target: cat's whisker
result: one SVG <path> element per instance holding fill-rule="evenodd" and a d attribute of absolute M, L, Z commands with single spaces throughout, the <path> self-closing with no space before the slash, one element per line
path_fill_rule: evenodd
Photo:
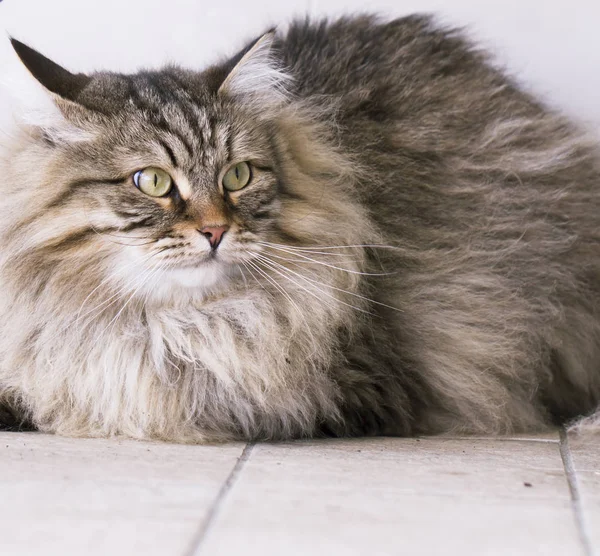
<path fill-rule="evenodd" d="M 91 230 L 97 234 L 98 236 L 102 237 L 115 244 L 120 245 L 132 247 L 147 245 L 151 244 L 155 242 L 155 240 L 148 240 L 148 238 L 143 238 L 128 234 L 126 235 L 117 234 L 113 232 L 98 230 L 91 221 L 88 211 L 86 207 L 84 207 L 84 213 Z M 124 239 L 128 239 L 139 240 L 143 242 L 139 243 L 132 244 L 115 241 L 111 239 L 113 237 Z"/>
<path fill-rule="evenodd" d="M 262 269 L 255 264 L 251 261 L 248 261 L 248 265 L 249 264 L 259 272 L 281 293 L 282 293 L 302 318 L 307 326 L 308 328 L 308 324 L 304 318 L 303 313 L 297 304 L 283 286 L 279 284 Z"/>
<path fill-rule="evenodd" d="M 248 290 L 249 288 L 248 282 L 246 276 L 242 267 L 241 266 L 239 267 L 240 273 L 244 283 L 245 289 Z"/>
<path fill-rule="evenodd" d="M 107 299 L 101 302 L 84 314 L 74 322 L 70 323 L 69 328 L 76 324 L 80 320 L 89 315 L 91 315 L 87 320 L 82 323 L 82 328 L 86 328 L 92 322 L 97 319 L 107 310 L 121 299 L 125 295 L 129 292 L 132 286 L 140 281 L 140 279 L 143 280 L 149 275 L 151 271 L 145 271 L 139 276 L 134 277 L 122 286 L 112 295 Z"/>
<path fill-rule="evenodd" d="M 91 323 L 122 298 L 124 293 L 130 291 L 131 286 L 143 279 L 151 273 L 152 269 L 142 271 L 141 276 L 137 275 L 132 277 L 119 287 L 114 294 L 102 301 L 81 315 L 80 313 L 90 296 L 101 287 L 106 284 L 120 273 L 136 264 L 142 264 L 146 262 L 158 253 L 152 252 L 145 256 L 140 260 L 133 261 L 114 272 L 109 276 L 102 280 L 100 284 L 88 295 L 82 304 L 74 321 L 70 321 L 60 329 L 50 338 L 44 341 L 44 345 L 51 343 L 54 339 L 82 321 L 87 315 L 92 315 L 81 324 L 81 328 L 85 328 Z"/>
<path fill-rule="evenodd" d="M 117 292 L 82 315 L 78 315 L 74 321 L 70 321 L 49 338 L 44 341 L 43 346 L 45 346 L 52 342 L 61 335 L 77 324 L 89 314 L 96 313 L 82 323 L 81 328 L 85 328 L 111 306 L 118 302 L 124 292 L 129 291 L 132 285 L 139 280 L 139 275 L 129 280 L 117 290 Z M 152 269 L 143 272 L 141 277 L 145 277 Z M 106 278 L 103 282 L 107 282 Z"/>
<path fill-rule="evenodd" d="M 103 279 L 88 295 L 84 300 L 81 305 L 77 313 L 77 317 L 74 323 L 78 322 L 78 321 L 81 316 L 81 312 L 83 308 L 87 302 L 93 295 L 97 290 L 104 286 L 119 275 L 133 266 L 147 262 L 151 258 L 153 257 L 155 253 L 149 253 L 140 260 L 134 260 L 119 268 L 108 276 Z M 106 302 L 115 296 L 112 296 L 104 301 Z M 89 313 L 85 313 L 84 316 Z"/>
<path fill-rule="evenodd" d="M 379 306 L 385 307 L 398 312 L 405 312 L 400 309 L 396 307 L 377 301 L 365 296 L 331 285 L 327 285 L 323 283 L 303 275 L 288 268 L 287 267 L 287 271 L 288 271 L 306 281 L 341 292 L 354 297 L 359 298 Z M 264 259 L 268 259 L 269 257 L 265 255 L 259 255 L 259 257 Z M 275 261 L 270 261 L 275 264 Z"/>
<path fill-rule="evenodd" d="M 353 270 L 348 269 L 320 261 L 299 253 L 290 252 L 288 249 L 280 247 L 271 247 L 271 249 L 275 249 L 281 251 L 294 255 L 303 259 L 311 263 L 320 265 L 337 270 L 352 274 L 367 276 L 387 276 L 392 275 L 397 273 L 376 273 L 364 272 Z"/>
<path fill-rule="evenodd" d="M 337 303 L 341 303 L 359 311 L 373 314 L 369 311 L 367 311 L 349 303 L 344 302 L 337 297 L 326 291 L 322 288 L 328 288 L 329 286 L 315 281 L 309 280 L 303 275 L 292 270 L 281 264 L 271 260 L 265 256 L 259 255 L 258 257 L 261 262 L 269 266 L 274 270 L 279 269 L 283 272 L 291 274 L 299 278 L 321 293 L 332 299 Z M 330 288 L 334 290 L 338 288 Z M 289 279 L 292 279 L 288 276 Z"/>
<path fill-rule="evenodd" d="M 298 254 L 303 255 L 323 255 L 328 258 L 333 257 L 339 257 L 343 258 L 343 260 L 352 263 L 360 262 L 355 259 L 350 257 L 355 256 L 348 253 L 331 253 L 316 251 L 309 251 L 295 252 L 290 249 L 289 252 L 290 256 L 293 252 L 294 255 Z M 268 246 L 263 246 L 269 249 L 274 250 L 275 248 Z"/>
<path fill-rule="evenodd" d="M 25 244 L 20 247 L 14 251 L 11 255 L 11 259 L 17 260 L 18 259 L 25 254 L 31 251 L 35 251 L 38 246 L 29 244 Z M 131 244 L 114 241 L 109 239 L 112 243 L 119 245 L 131 247 L 137 247 L 151 244 L 156 242 L 154 240 L 142 243 Z M 95 229 L 91 223 L 88 223 L 92 231 L 98 235 L 102 237 L 106 237 L 108 233 L 99 231 L 100 230 Z M 131 238 L 134 239 L 143 239 L 141 238 Z"/>
<path fill-rule="evenodd" d="M 118 235 L 111 232 L 102 231 L 97 229 L 89 222 L 90 227 L 98 236 L 102 237 L 115 244 L 120 245 L 131 247 L 136 247 L 153 244 L 156 240 L 147 240 L 147 238 L 143 238 L 132 236 Z M 141 243 L 127 243 L 116 241 L 112 239 L 113 237 L 137 240 L 141 240 Z"/>
<path fill-rule="evenodd" d="M 303 313 L 283 286 L 277 283 L 272 277 L 268 276 L 268 273 L 262 269 L 257 265 L 250 261 L 241 262 L 251 274 L 254 279 L 257 283 L 267 294 L 272 295 L 259 281 L 251 270 L 250 266 L 253 268 L 274 285 L 289 301 L 296 310 L 298 314 L 304 323 L 306 332 L 313 342 L 311 345 L 316 345 L 314 335 L 312 329 Z M 312 357 L 314 353 L 311 353 L 308 357 Z"/>
<path fill-rule="evenodd" d="M 272 270 L 288 280 L 304 291 L 315 297 L 321 301 L 326 303 L 330 308 L 332 307 L 331 303 L 326 302 L 312 291 L 304 287 L 284 272 L 289 272 L 288 268 L 273 261 L 262 259 L 262 264 L 269 266 Z M 307 283 L 322 294 L 332 299 L 337 303 L 342 304 L 360 312 L 372 315 L 374 313 L 345 302 L 335 296 L 312 284 Z"/>
<path fill-rule="evenodd" d="M 293 299 L 289 293 L 283 287 L 283 285 L 278 284 L 276 280 L 270 276 L 268 274 L 265 270 L 260 268 L 255 262 L 248 262 L 267 279 L 286 297 L 296 310 L 303 320 L 307 327 L 307 330 L 310 331 L 310 327 L 306 321 L 303 313 L 297 304 Z M 256 262 L 260 264 L 260 260 Z"/>
<path fill-rule="evenodd" d="M 142 246 L 149 245 L 156 242 L 154 240 L 146 241 L 139 243 L 126 243 L 118 241 L 115 241 L 115 240 L 111 238 L 109 233 L 102 233 L 98 235 L 101 235 L 106 239 L 112 243 L 118 245 L 130 247 L 138 247 Z M 135 239 L 137 238 L 133 238 L 131 239 Z"/>
<path fill-rule="evenodd" d="M 145 314 L 147 305 L 156 283 L 152 283 L 147 289 L 146 295 L 144 296 L 141 307 L 141 312 Z M 156 282 L 163 276 L 162 272 L 167 268 L 167 265 L 163 264 L 160 272 L 156 273 L 151 279 Z"/>
<path fill-rule="evenodd" d="M 248 266 L 247 261 L 243 261 L 242 263 L 256 282 L 265 292 L 266 293 L 272 297 L 273 297 L 272 293 L 268 291 L 260 281 L 255 275 L 252 271 L 250 267 Z"/>
<path fill-rule="evenodd" d="M 292 258 L 284 257 L 280 255 L 276 255 L 270 251 L 269 256 L 270 256 L 279 260 L 280 260 L 297 263 L 305 263 L 304 259 L 302 258 Z M 348 262 L 356 262 L 356 261 L 352 259 L 353 260 L 348 260 Z"/>
<path fill-rule="evenodd" d="M 90 323 L 96 319 L 111 306 L 118 302 L 124 292 L 128 292 L 133 284 L 139 281 L 140 277 L 139 276 L 129 280 L 128 282 L 118 289 L 116 293 L 115 293 L 105 300 L 98 304 L 93 308 L 82 315 L 81 318 L 96 312 L 96 314 L 92 315 L 88 320 L 83 323 L 82 327 L 87 327 Z M 143 272 L 142 278 L 147 275 Z M 71 326 L 76 324 L 76 320 Z M 102 309 L 99 312 L 98 309 Z"/>
<path fill-rule="evenodd" d="M 159 261 L 155 265 L 134 291 L 131 294 L 127 300 L 106 327 L 100 334 L 100 338 L 110 329 L 114 328 L 117 321 L 120 316 L 131 302 L 135 296 L 142 288 L 146 286 L 149 281 L 155 276 L 164 270 L 165 265 L 161 265 Z"/>
<path fill-rule="evenodd" d="M 306 332 L 311 339 L 315 343 L 310 345 L 316 345 L 316 341 L 311 327 L 306 319 L 304 313 L 295 302 L 289 293 L 285 289 L 283 285 L 278 284 L 276 280 L 268 275 L 268 274 L 265 270 L 261 269 L 255 264 L 250 261 L 246 261 L 244 264 L 246 267 L 249 262 L 255 270 L 259 272 L 273 284 L 290 302 L 293 305 L 304 324 Z M 266 291 L 268 291 L 260 283 L 257 278 L 253 275 L 258 284 Z"/>
<path fill-rule="evenodd" d="M 282 247 L 302 251 L 309 251 L 313 249 L 326 250 L 332 250 L 354 248 L 371 248 L 375 249 L 377 248 L 395 250 L 402 250 L 402 248 L 397 246 L 382 244 L 360 244 L 338 245 L 318 245 L 309 247 L 293 246 L 269 242 L 262 242 L 261 240 L 260 244 L 275 247 Z"/>
<path fill-rule="evenodd" d="M 128 288 L 128 284 L 124 285 L 117 292 L 107 299 L 104 300 L 82 315 L 78 313 L 75 319 L 76 320 L 68 321 L 57 330 L 54 333 L 51 337 L 44 340 L 40 347 L 44 347 L 54 342 L 59 337 L 77 324 L 88 315 L 96 311 L 103 306 L 106 305 L 102 310 L 82 324 L 81 328 L 87 327 L 89 323 L 99 316 L 110 306 L 117 302 L 119 294 L 127 288 Z M 95 291 L 109 280 L 106 277 L 94 291 Z M 91 294 L 84 300 L 84 304 L 88 300 Z M 108 302 L 114 299 L 111 303 Z"/>
<path fill-rule="evenodd" d="M 285 274 L 280 270 L 263 261 L 262 264 L 274 272 L 290 282 L 300 289 L 324 304 L 326 306 L 331 309 L 335 310 L 335 306 L 328 301 L 323 299 L 313 291 L 308 289 L 297 282 L 290 277 Z"/>
<path fill-rule="evenodd" d="M 315 250 L 308 248 L 299 248 L 295 246 L 288 246 L 281 244 L 274 244 L 258 241 L 256 243 L 263 246 L 268 247 L 281 247 L 289 249 L 291 251 L 297 250 L 303 254 L 307 254 L 323 255 L 329 257 L 350 257 L 354 254 L 346 253 L 335 253 L 319 250 Z"/>

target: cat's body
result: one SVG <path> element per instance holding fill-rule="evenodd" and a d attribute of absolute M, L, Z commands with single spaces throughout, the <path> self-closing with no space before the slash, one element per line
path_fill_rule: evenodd
<path fill-rule="evenodd" d="M 132 77 L 100 74 L 92 78 L 44 72 L 44 62 L 22 46 L 16 49 L 33 74 L 54 93 L 63 116 L 37 130 L 28 128 L 3 158 L 4 192 L 0 234 L 4 251 L 1 273 L 0 391 L 3 401 L 39 429 L 73 435 L 126 435 L 184 441 L 364 434 L 497 433 L 537 430 L 595 412 L 600 400 L 600 156 L 597 146 L 573 125 L 523 93 L 455 32 L 436 29 L 426 17 L 411 17 L 383 24 L 367 17 L 333 22 L 294 24 L 268 55 L 261 41 L 244 55 L 199 75 L 174 68 Z M 146 198 L 127 178 L 148 165 L 169 171 L 177 189 L 167 198 Z M 228 194 L 219 185 L 224 169 L 241 160 L 252 161 L 253 180 L 241 191 Z M 211 251 L 197 227 L 229 225 L 221 245 Z"/>

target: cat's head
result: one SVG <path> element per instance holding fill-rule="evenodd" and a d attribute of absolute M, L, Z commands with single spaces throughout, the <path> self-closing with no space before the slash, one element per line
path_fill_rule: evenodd
<path fill-rule="evenodd" d="M 29 123 L 24 143 L 13 150 L 7 169 L 10 179 L 3 192 L 11 198 L 4 210 L 5 261 L 40 289 L 57 289 L 86 280 L 88 290 L 99 281 L 134 284 L 142 292 L 165 296 L 185 288 L 204 295 L 238 276 L 268 244 L 312 245 L 356 241 L 357 219 L 353 217 L 353 206 L 341 193 L 353 175 L 349 163 L 324 141 L 322 130 L 286 90 L 290 79 L 274 60 L 272 52 L 274 33 L 265 34 L 228 62 L 199 73 L 173 67 L 130 75 L 99 73 L 88 75 L 71 73 L 15 39 L 12 43 L 21 61 L 47 91 L 57 109 L 54 114 Z M 333 192 L 331 183 L 341 186 Z"/>

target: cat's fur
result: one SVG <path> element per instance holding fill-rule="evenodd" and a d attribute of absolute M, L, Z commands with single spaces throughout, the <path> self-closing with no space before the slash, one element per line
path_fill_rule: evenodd
<path fill-rule="evenodd" d="M 427 16 L 414 16 L 383 23 L 372 16 L 293 24 L 284 36 L 268 34 L 231 60 L 200 73 L 173 67 L 131 75 L 72 75 L 15 41 L 16 52 L 53 97 L 60 113 L 23 126 L 1 157 L 0 397 L 16 418 L 43 430 L 69 435 L 123 435 L 179 441 L 286 438 L 326 434 L 502 433 L 537 430 L 595 412 L 600 400 L 600 157 L 598 147 L 581 130 L 519 89 L 457 31 L 437 28 Z M 145 166 L 161 166 L 173 176 L 178 191 L 167 200 L 150 199 L 133 186 L 131 175 Z M 231 162 L 254 161 L 254 179 L 247 188 L 228 197 L 219 192 L 220 177 Z M 232 225 L 213 261 L 199 227 L 223 221 Z"/>

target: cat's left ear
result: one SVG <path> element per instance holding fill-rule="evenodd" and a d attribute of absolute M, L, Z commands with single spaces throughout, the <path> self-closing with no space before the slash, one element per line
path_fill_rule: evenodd
<path fill-rule="evenodd" d="M 13 38 L 10 39 L 13 48 L 21 61 L 35 79 L 46 89 L 51 93 L 64 100 L 76 102 L 79 95 L 82 91 L 89 83 L 91 78 L 83 74 L 74 74 L 62 67 L 25 44 Z"/>
<path fill-rule="evenodd" d="M 279 104 L 285 101 L 288 96 L 287 88 L 291 80 L 290 75 L 285 72 L 273 53 L 273 46 L 275 39 L 275 30 L 270 30 L 249 45 L 233 59 L 234 65 L 225 78 L 218 91 L 218 95 L 236 97 L 243 100 L 260 102 L 262 104 Z"/>

